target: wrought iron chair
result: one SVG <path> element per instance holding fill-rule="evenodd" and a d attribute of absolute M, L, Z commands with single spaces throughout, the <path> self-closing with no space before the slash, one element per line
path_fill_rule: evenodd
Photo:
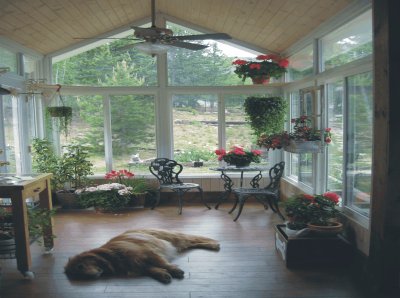
<path fill-rule="evenodd" d="M 250 197 L 255 197 L 258 201 L 262 203 L 266 209 L 270 207 L 272 211 L 278 214 L 283 221 L 285 219 L 279 209 L 278 204 L 280 193 L 279 187 L 281 178 L 284 170 L 285 162 L 280 162 L 273 166 L 269 171 L 269 177 L 270 181 L 268 185 L 264 188 L 260 188 L 258 183 L 261 179 L 261 177 L 258 179 L 253 179 L 251 184 L 253 188 L 233 188 L 232 191 L 234 194 L 236 199 L 234 205 L 228 213 L 232 213 L 236 208 L 239 204 L 239 209 L 234 221 L 238 219 L 241 214 L 245 201 Z"/>
<path fill-rule="evenodd" d="M 183 166 L 175 161 L 167 158 L 157 158 L 152 161 L 149 167 L 150 172 L 158 179 L 159 185 L 157 192 L 157 199 L 155 203 L 151 209 L 153 209 L 159 204 L 160 200 L 160 193 L 162 189 L 168 189 L 178 194 L 178 213 L 182 215 L 183 196 L 186 192 L 192 189 L 197 189 L 200 193 L 202 203 L 209 209 L 211 209 L 204 200 L 203 195 L 203 190 L 199 184 L 191 183 L 184 183 L 180 180 L 178 176 L 183 171 Z"/>

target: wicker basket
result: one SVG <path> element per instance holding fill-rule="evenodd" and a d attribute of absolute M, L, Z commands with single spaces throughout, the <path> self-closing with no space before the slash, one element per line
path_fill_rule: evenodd
<path fill-rule="evenodd" d="M 289 145 L 283 147 L 284 150 L 288 152 L 295 153 L 322 153 L 323 151 L 323 145 L 321 141 L 320 140 L 316 141 L 306 141 L 290 140 L 290 141 Z"/>

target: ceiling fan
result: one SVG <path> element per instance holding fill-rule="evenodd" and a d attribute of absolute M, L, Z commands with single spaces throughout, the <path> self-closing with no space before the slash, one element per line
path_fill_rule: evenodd
<path fill-rule="evenodd" d="M 134 38 L 108 38 L 111 39 L 117 39 L 140 40 L 140 42 L 129 44 L 118 48 L 118 50 L 126 50 L 131 48 L 135 48 L 149 54 L 153 55 L 164 53 L 172 47 L 184 48 L 191 50 L 201 50 L 207 48 L 207 45 L 185 42 L 191 40 L 205 40 L 209 39 L 214 40 L 222 40 L 231 39 L 231 36 L 225 33 L 216 33 L 192 35 L 174 36 L 172 30 L 165 28 L 157 27 L 155 24 L 155 0 L 151 0 L 151 27 L 146 28 L 134 26 L 130 27 L 134 30 Z"/>

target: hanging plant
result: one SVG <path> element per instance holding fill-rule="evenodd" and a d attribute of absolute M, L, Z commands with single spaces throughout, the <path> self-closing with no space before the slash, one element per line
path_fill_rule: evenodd
<path fill-rule="evenodd" d="M 61 87 L 60 85 L 56 92 L 62 104 L 62 106 L 57 106 L 47 107 L 46 111 L 48 116 L 49 116 L 56 119 L 56 121 L 55 125 L 57 125 L 58 131 L 64 133 L 65 136 L 68 136 L 69 132 L 69 128 L 71 124 L 72 120 L 72 108 L 64 105 L 64 102 L 62 97 L 60 93 L 60 89 Z"/>
<path fill-rule="evenodd" d="M 257 138 L 262 134 L 270 135 L 281 131 L 284 125 L 284 121 L 285 117 L 287 104 L 285 100 L 280 97 L 249 97 L 245 99 L 244 106 L 245 112 L 247 115 L 246 120 L 250 122 L 250 125 L 253 130 Z"/>

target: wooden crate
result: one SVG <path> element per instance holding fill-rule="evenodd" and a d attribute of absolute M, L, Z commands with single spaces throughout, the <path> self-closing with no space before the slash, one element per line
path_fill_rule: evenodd
<path fill-rule="evenodd" d="M 350 243 L 340 235 L 332 237 L 323 237 L 311 236 L 292 238 L 287 236 L 285 232 L 286 225 L 275 225 L 275 245 L 276 249 L 286 264 L 287 268 L 321 265 L 339 265 L 347 263 L 351 260 L 354 251 Z"/>

